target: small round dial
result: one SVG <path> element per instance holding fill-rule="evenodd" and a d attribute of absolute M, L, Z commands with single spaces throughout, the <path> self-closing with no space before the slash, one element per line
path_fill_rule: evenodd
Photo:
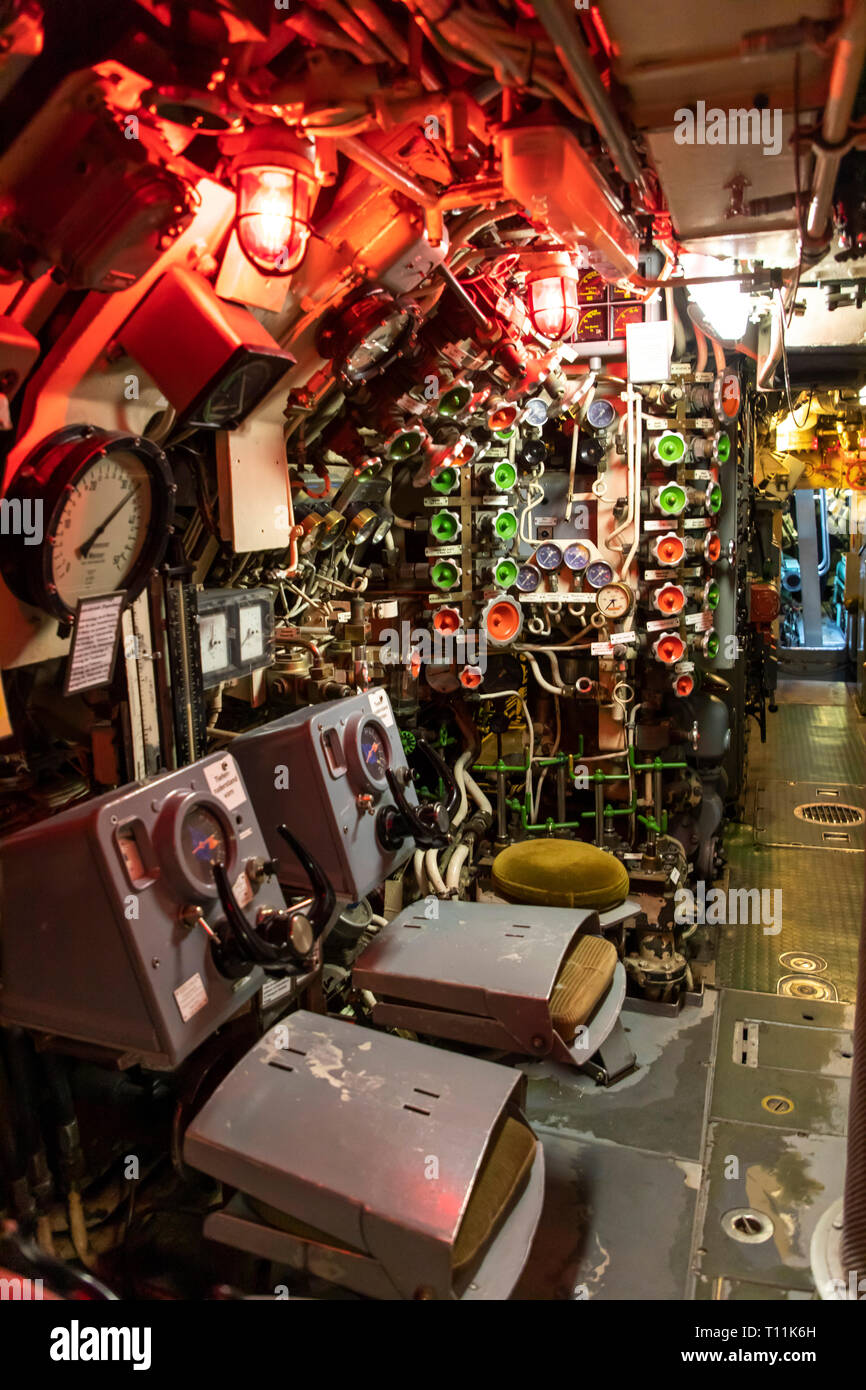
<path fill-rule="evenodd" d="M 597 608 L 606 618 L 617 619 L 624 617 L 632 608 L 632 593 L 628 586 L 618 583 L 609 583 L 600 588 L 597 595 Z"/>
<path fill-rule="evenodd" d="M 372 779 L 378 782 L 383 781 L 388 767 L 388 743 L 379 724 L 369 720 L 362 725 L 359 738 L 359 744 L 364 771 Z"/>
<path fill-rule="evenodd" d="M 563 555 L 560 546 L 553 542 L 544 542 L 536 549 L 535 560 L 540 568 L 549 572 L 559 569 L 563 561 Z"/>
<path fill-rule="evenodd" d="M 563 559 L 568 569 L 572 571 L 584 570 L 591 560 L 591 553 L 589 548 L 584 542 L 571 542 L 564 550 Z"/>
<path fill-rule="evenodd" d="M 595 561 L 586 568 L 586 580 L 592 588 L 601 589 L 613 581 L 613 569 L 607 562 Z"/>
<path fill-rule="evenodd" d="M 616 421 L 617 413 L 611 402 L 604 398 L 596 398 L 587 409 L 586 420 L 591 428 L 601 431 L 609 429 Z"/>
<path fill-rule="evenodd" d="M 184 816 L 180 831 L 185 870 L 194 878 L 209 886 L 213 884 L 212 865 L 217 864 L 225 865 L 227 860 L 227 843 L 224 828 L 215 814 L 205 806 L 193 806 Z"/>
<path fill-rule="evenodd" d="M 539 586 L 541 582 L 541 575 L 538 569 L 531 565 L 520 565 L 516 581 L 516 587 L 519 592 L 529 593 L 535 591 Z"/>

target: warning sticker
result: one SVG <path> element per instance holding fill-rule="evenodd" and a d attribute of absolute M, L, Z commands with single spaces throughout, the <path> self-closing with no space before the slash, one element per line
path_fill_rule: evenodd
<path fill-rule="evenodd" d="M 233 894 L 238 904 L 241 908 L 245 908 L 252 900 L 254 895 L 249 879 L 245 871 L 241 871 L 232 887 Z"/>
<path fill-rule="evenodd" d="M 381 720 L 386 727 L 392 727 L 394 720 L 387 694 L 384 689 L 378 688 L 369 693 L 371 712 Z"/>
<path fill-rule="evenodd" d="M 246 797 L 237 764 L 231 756 L 225 756 L 204 767 L 206 781 L 211 792 L 230 811 L 245 803 Z"/>
<path fill-rule="evenodd" d="M 183 1022 L 187 1022 L 208 1003 L 208 998 L 201 976 L 197 973 L 192 976 L 182 985 L 173 991 L 176 1003 Z"/>

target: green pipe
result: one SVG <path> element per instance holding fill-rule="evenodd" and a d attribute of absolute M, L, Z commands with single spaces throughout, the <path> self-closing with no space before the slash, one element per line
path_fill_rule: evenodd
<path fill-rule="evenodd" d="M 685 768 L 689 765 L 684 761 L 671 762 L 666 762 L 657 757 L 652 762 L 646 763 L 639 763 L 635 760 L 634 745 L 629 745 L 628 753 L 629 763 L 631 767 L 634 771 L 657 771 L 663 769 L 676 769 Z"/>

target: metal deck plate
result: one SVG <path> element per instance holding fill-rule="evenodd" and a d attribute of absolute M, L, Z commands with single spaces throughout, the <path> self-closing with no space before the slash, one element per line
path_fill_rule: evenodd
<path fill-rule="evenodd" d="M 766 846 L 808 848 L 842 851 L 862 851 L 866 845 L 866 827 L 863 810 L 866 788 L 851 784 L 813 781 L 803 782 L 773 780 L 758 783 L 756 790 L 754 820 L 755 842 Z"/>

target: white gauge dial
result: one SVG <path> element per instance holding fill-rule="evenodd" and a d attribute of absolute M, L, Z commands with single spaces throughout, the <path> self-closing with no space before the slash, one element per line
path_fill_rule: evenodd
<path fill-rule="evenodd" d="M 263 655 L 264 651 L 264 635 L 261 605 L 255 604 L 238 610 L 238 621 L 240 633 L 240 655 L 242 661 L 253 660 Z"/>
<path fill-rule="evenodd" d="M 72 611 L 80 598 L 121 590 L 135 565 L 146 538 L 151 516 L 151 480 L 147 468 L 134 454 L 118 451 L 93 461 L 74 483 L 57 517 L 52 543 L 52 575 L 59 599 Z"/>
<path fill-rule="evenodd" d="M 632 604 L 632 595 L 630 590 L 624 585 L 616 583 L 609 583 L 600 588 L 597 594 L 597 603 L 598 609 L 606 618 L 617 619 L 623 617 L 630 611 Z"/>
<path fill-rule="evenodd" d="M 199 629 L 202 672 L 206 675 L 225 669 L 230 663 L 228 643 L 228 618 L 224 611 L 201 615 L 199 621 Z"/>

